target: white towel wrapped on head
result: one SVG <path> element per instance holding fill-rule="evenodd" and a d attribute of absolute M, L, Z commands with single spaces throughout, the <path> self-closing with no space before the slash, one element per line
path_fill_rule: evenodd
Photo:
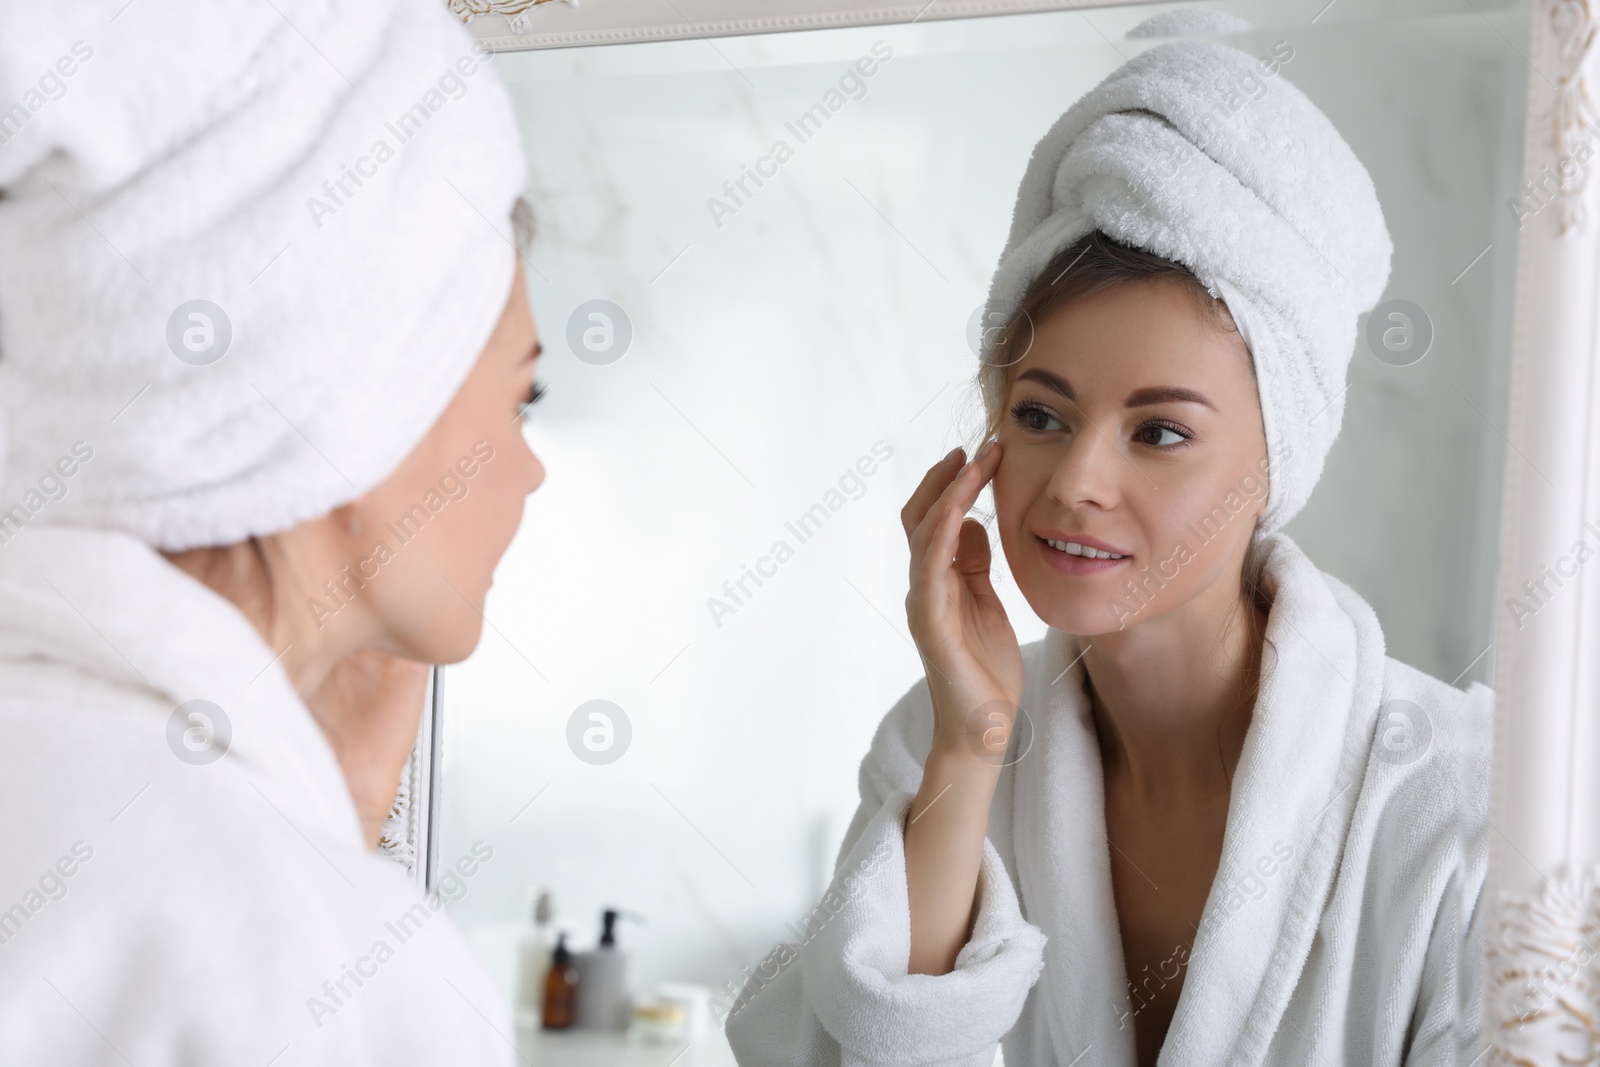
<path fill-rule="evenodd" d="M 35 522 L 116 528 L 163 549 L 230 543 L 327 513 L 387 477 L 435 421 L 482 350 L 508 300 L 515 264 L 508 214 L 525 181 L 524 158 L 507 94 L 485 55 L 441 3 L 430 0 L 287 0 L 247 5 L 110 0 L 62 5 L 47 17 L 30 5 L 0 11 L 0 142 L 0 542 Z"/>
<path fill-rule="evenodd" d="M 1020 184 L 1008 238 L 986 304 L 985 322 L 1008 322 L 1029 286 L 1057 252 L 1096 228 L 1118 241 L 1182 263 L 1204 283 L 1219 289 L 1253 353 L 1271 470 L 1268 507 L 1259 526 L 1263 535 L 1279 528 L 1305 505 L 1342 422 L 1345 375 L 1354 348 L 1358 316 L 1374 307 L 1387 285 L 1393 248 L 1370 176 L 1327 117 L 1283 76 L 1282 64 L 1293 52 L 1273 51 L 1261 60 L 1221 43 L 1179 40 L 1157 46 L 1125 63 L 1069 108 L 1036 145 Z"/>

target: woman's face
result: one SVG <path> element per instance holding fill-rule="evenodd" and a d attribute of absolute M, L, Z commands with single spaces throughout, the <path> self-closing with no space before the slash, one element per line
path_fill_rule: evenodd
<path fill-rule="evenodd" d="M 370 580 L 356 595 L 376 621 L 381 650 L 422 662 L 447 663 L 462 661 L 478 643 L 483 625 L 483 608 L 493 572 L 521 522 L 525 498 L 543 482 L 544 469 L 523 437 L 521 413 L 528 402 L 538 360 L 538 342 L 519 258 L 512 290 L 499 323 L 460 389 L 418 446 L 382 484 L 334 514 L 349 539 L 343 555 L 359 557 L 351 568 Z M 380 541 L 389 549 L 387 560 L 375 547 Z"/>
<path fill-rule="evenodd" d="M 1266 443 L 1254 379 L 1244 361 L 1244 341 L 1205 322 L 1190 295 L 1170 281 L 1152 280 L 1128 284 L 1073 301 L 1035 324 L 1033 342 L 1013 367 L 997 437 L 1004 450 L 992 487 L 1002 544 L 1016 582 L 1035 612 L 1053 628 L 1091 636 L 1130 628 L 1180 609 L 1207 590 L 1232 602 L 1257 515 L 1266 509 Z M 1122 555 L 1120 560 L 1073 555 L 1050 543 L 1081 542 Z"/>

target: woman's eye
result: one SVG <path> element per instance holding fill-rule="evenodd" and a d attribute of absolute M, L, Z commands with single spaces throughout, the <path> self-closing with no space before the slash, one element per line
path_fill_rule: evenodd
<path fill-rule="evenodd" d="M 1139 429 L 1140 438 L 1143 443 L 1160 448 L 1169 448 L 1174 447 L 1189 440 L 1187 436 L 1175 429 L 1167 425 L 1159 423 L 1147 423 Z M 1163 439 L 1162 435 L 1170 435 L 1170 439 Z"/>
<path fill-rule="evenodd" d="M 535 380 L 531 385 L 528 393 L 525 398 L 519 417 L 526 421 L 529 417 L 530 408 L 547 392 L 547 386 Z"/>
<path fill-rule="evenodd" d="M 1013 406 L 1011 413 L 1016 424 L 1021 428 L 1030 432 L 1046 432 L 1052 429 L 1052 424 L 1059 428 L 1060 424 L 1048 410 L 1040 405 L 1030 402 L 1024 402 Z"/>

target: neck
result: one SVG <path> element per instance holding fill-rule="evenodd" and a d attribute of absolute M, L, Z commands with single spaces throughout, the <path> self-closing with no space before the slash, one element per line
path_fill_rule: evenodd
<path fill-rule="evenodd" d="M 1160 806 L 1228 791 L 1252 716 L 1266 616 L 1249 598 L 1215 585 L 1180 608 L 1132 629 L 1080 639 L 1107 782 Z"/>
<path fill-rule="evenodd" d="M 326 560 L 309 523 L 279 534 L 224 546 L 198 548 L 164 555 L 170 562 L 233 603 L 260 634 L 300 697 L 308 698 L 320 688 L 338 662 L 356 650 L 375 643 L 368 625 L 369 619 L 358 603 L 319 623 L 304 606 L 308 595 L 326 599 L 310 575 L 338 574 L 337 567 Z"/>
<path fill-rule="evenodd" d="M 399 786 L 400 774 L 415 742 L 429 667 L 378 651 L 382 637 L 359 598 L 320 623 L 305 606 L 307 595 L 320 595 L 315 576 L 339 573 L 312 522 L 260 541 L 261 553 L 250 542 L 166 554 L 169 561 L 235 604 L 278 657 L 278 662 L 332 747 L 355 805 L 367 844 L 375 846 Z"/>

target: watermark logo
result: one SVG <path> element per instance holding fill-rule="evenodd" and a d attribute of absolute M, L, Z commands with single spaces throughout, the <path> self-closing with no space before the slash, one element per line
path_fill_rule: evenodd
<path fill-rule="evenodd" d="M 598 766 L 611 764 L 622 758 L 630 746 L 632 735 L 631 721 L 623 709 L 611 701 L 597 699 L 585 702 L 575 709 L 569 717 L 566 730 L 567 742 L 574 755 L 585 763 Z"/>
<path fill-rule="evenodd" d="M 1434 337 L 1434 329 L 1431 319 L 1421 307 L 1412 301 L 1393 298 L 1378 305 L 1367 318 L 1364 335 L 1369 348 L 1379 360 L 1391 366 L 1404 367 L 1418 363 L 1429 351 Z"/>
<path fill-rule="evenodd" d="M 1166 987 L 1168 983 L 1176 979 L 1188 962 L 1190 949 L 1187 945 L 1178 944 L 1168 957 L 1156 965 L 1153 974 L 1150 963 L 1145 965 L 1136 984 L 1133 979 L 1127 980 L 1127 1004 L 1112 1004 L 1119 1020 L 1119 1030 L 1126 1028 L 1128 1022 L 1155 998 L 1155 994 Z M 1155 990 L 1151 989 L 1151 982 L 1155 982 Z"/>
<path fill-rule="evenodd" d="M 734 614 L 746 606 L 754 594 L 750 583 L 758 590 L 778 573 L 778 567 L 795 557 L 797 548 L 816 536 L 829 519 L 852 500 L 860 500 L 868 491 L 867 479 L 876 473 L 881 462 L 887 462 L 893 455 L 893 448 L 881 439 L 871 445 L 871 455 L 863 455 L 837 479 L 836 486 L 825 491 L 820 500 L 794 518 L 784 523 L 785 532 L 795 541 L 792 545 L 788 537 L 777 537 L 766 554 L 757 558 L 754 567 L 742 563 L 740 576 L 723 582 L 722 597 L 712 596 L 707 598 L 708 611 L 715 626 L 720 630 L 726 617 Z"/>
<path fill-rule="evenodd" d="M 27 888 L 17 902 L 0 912 L 0 947 L 10 943 L 41 909 L 49 903 L 63 899 L 69 892 L 68 880 L 78 872 L 80 865 L 87 863 L 93 857 L 93 848 L 81 839 L 72 844 L 70 852 L 59 857 L 54 864 L 46 868 L 34 885 Z"/>
<path fill-rule="evenodd" d="M 1185 523 L 1185 530 L 1194 543 L 1179 538 L 1166 556 L 1153 564 L 1145 563 L 1136 577 L 1124 580 L 1124 594 L 1122 600 L 1108 600 L 1108 607 L 1122 629 L 1158 600 L 1167 583 L 1176 579 L 1182 568 L 1198 558 L 1204 546 L 1222 534 L 1232 521 L 1251 505 L 1269 497 L 1271 472 L 1281 466 L 1294 451 L 1287 442 L 1280 442 L 1232 487 L 1220 502 L 1195 520 Z"/>
<path fill-rule="evenodd" d="M 468 880 L 493 858 L 494 850 L 480 838 L 470 846 L 470 855 L 464 854 L 453 864 L 444 866 L 434 893 L 412 905 L 394 918 L 383 923 L 384 936 L 377 937 L 367 951 L 350 963 L 342 963 L 338 973 L 324 981 L 318 995 L 309 996 L 305 1002 L 311 1018 L 318 1029 L 349 1002 L 367 981 L 377 976 L 380 967 L 392 959 L 405 944 L 414 938 L 445 903 L 459 901 L 469 892 Z"/>
<path fill-rule="evenodd" d="M 820 100 L 794 119 L 785 123 L 785 129 L 796 139 L 794 144 L 782 136 L 773 142 L 767 153 L 755 160 L 754 166 L 741 164 L 739 175 L 722 183 L 722 197 L 714 196 L 707 199 L 706 204 L 712 220 L 718 229 L 752 199 L 755 192 L 776 176 L 783 165 L 795 157 L 797 148 L 816 136 L 831 117 L 842 109 L 848 101 L 862 99 L 868 92 L 868 79 L 893 57 L 893 47 L 880 38 L 872 44 L 869 55 L 860 56 L 837 80 L 836 86 L 827 89 Z"/>
<path fill-rule="evenodd" d="M 778 943 L 753 969 L 747 964 L 738 979 L 725 981 L 720 994 L 714 996 L 710 1007 L 715 1020 L 722 1026 L 799 956 L 799 952 L 817 936 L 849 903 L 860 899 L 865 893 L 864 882 L 886 862 L 892 852 L 887 842 L 881 842 L 852 869 L 836 872 L 834 880 L 817 905 L 802 919 L 799 927 L 786 922 L 787 929 L 798 939 L 798 943 Z"/>
<path fill-rule="evenodd" d="M 1281 39 L 1273 43 L 1270 53 L 1257 57 L 1259 75 L 1252 71 L 1236 77 L 1231 70 L 1219 70 L 1214 92 L 1206 94 L 1206 99 L 1213 101 L 1209 110 L 1194 117 L 1196 129 L 1194 137 L 1162 138 L 1162 160 L 1166 168 L 1159 173 L 1160 180 L 1169 183 L 1177 179 L 1181 170 L 1196 159 L 1207 158 L 1206 148 L 1224 125 L 1231 122 L 1249 106 L 1265 97 L 1269 89 L 1268 80 L 1276 76 L 1285 64 L 1293 60 L 1295 52 L 1289 41 Z"/>
<path fill-rule="evenodd" d="M 1260 900 L 1266 896 L 1269 880 L 1275 877 L 1294 856 L 1294 848 L 1280 838 L 1272 844 L 1269 852 L 1258 857 L 1253 865 L 1230 882 L 1223 897 L 1223 909 L 1228 916 L 1236 913 L 1249 902 Z"/>
<path fill-rule="evenodd" d="M 384 124 L 384 131 L 370 142 L 366 152 L 356 158 L 353 165 L 341 162 L 339 174 L 325 180 L 321 188 L 322 196 L 312 195 L 305 200 L 309 216 L 316 229 L 321 229 L 326 218 L 335 215 L 346 206 L 367 182 L 377 177 L 380 168 L 398 155 L 399 150 L 422 131 L 434 115 L 438 114 L 448 103 L 462 99 L 469 92 L 471 78 L 496 55 L 484 42 L 474 41 L 468 54 L 460 55 L 452 65 L 444 70 L 409 107 Z"/>
<path fill-rule="evenodd" d="M 306 597 L 306 607 L 319 629 L 355 601 L 358 594 L 380 575 L 382 568 L 398 557 L 400 550 L 416 539 L 448 503 L 464 501 L 470 493 L 470 480 L 495 457 L 494 449 L 486 439 L 474 443 L 471 454 L 458 458 L 416 504 L 382 525 L 394 540 L 378 539 L 369 553 L 354 562 L 344 564 L 339 575 L 320 584 L 324 596 Z"/>
<path fill-rule="evenodd" d="M 633 330 L 630 318 L 620 306 L 608 300 L 594 299 L 579 305 L 568 319 L 566 332 L 569 348 L 583 362 L 597 366 L 605 366 L 616 362 L 624 356 L 631 345 Z"/>
<path fill-rule="evenodd" d="M 966 338 L 970 350 L 980 359 L 999 367 L 1011 366 L 1021 361 L 1031 349 L 1035 334 L 1032 318 L 1024 312 L 1023 318 L 1014 328 L 1018 340 L 1009 346 L 1007 361 L 1003 364 L 990 361 L 988 357 L 1011 339 L 1006 318 L 1001 312 L 987 312 L 985 303 L 976 308 L 967 322 Z"/>
<path fill-rule="evenodd" d="M 1586 520 L 1582 528 L 1583 536 L 1572 544 L 1571 552 L 1558 558 L 1553 565 L 1547 564 L 1543 566 L 1537 579 L 1524 580 L 1521 587 L 1523 597 L 1514 596 L 1507 599 L 1506 606 L 1519 631 L 1524 627 L 1527 619 L 1537 614 L 1571 578 L 1576 577 L 1583 566 L 1598 550 L 1589 543 L 1590 533 L 1597 536 L 1596 544 L 1600 544 L 1600 527 L 1592 520 Z"/>
<path fill-rule="evenodd" d="M 215 363 L 225 355 L 231 343 L 232 332 L 230 319 L 221 307 L 209 300 L 193 299 L 179 305 L 170 315 L 166 325 L 166 336 L 168 347 L 178 359 L 190 365 L 203 366 Z"/>
<path fill-rule="evenodd" d="M 1543 208 L 1565 196 L 1570 197 L 1584 188 L 1588 166 L 1596 151 L 1590 137 L 1579 136 L 1571 152 L 1558 159 L 1553 173 L 1549 163 L 1542 163 L 1538 175 L 1523 182 L 1517 196 L 1507 199 L 1506 204 L 1519 230 L 1523 229 L 1527 220 L 1539 214 Z M 1583 113 L 1584 109 L 1576 109 L 1577 129 L 1594 133 L 1594 128 Z M 1561 221 L 1564 231 L 1572 221 L 1569 210 L 1563 210 Z M 1571 126 L 1562 132 L 1572 132 Z"/>
<path fill-rule="evenodd" d="M 223 709 L 211 701 L 198 699 L 186 702 L 174 709 L 167 722 L 166 734 L 168 746 L 177 758 L 190 765 L 201 766 L 216 762 L 225 755 L 231 743 L 231 721 Z"/>
<path fill-rule="evenodd" d="M 1031 750 L 1034 734 L 1033 722 L 1025 708 L 1003 700 L 983 703 L 968 716 L 965 731 L 965 739 L 970 751 L 981 761 L 992 766 L 1004 767 L 1016 764 Z"/>
<path fill-rule="evenodd" d="M 7 144 L 20 133 L 24 126 L 49 103 L 60 100 L 68 91 L 67 79 L 72 77 L 95 54 L 92 47 L 80 38 L 70 46 L 70 55 L 63 54 L 36 79 L 36 84 L 24 90 L 18 100 L 0 110 L 0 146 Z"/>
<path fill-rule="evenodd" d="M 72 444 L 70 455 L 61 455 L 38 479 L 36 487 L 29 488 L 15 504 L 0 513 L 0 546 L 8 543 L 49 504 L 60 501 L 69 494 L 69 479 L 94 457 L 94 449 L 85 441 L 80 439 Z"/>
<path fill-rule="evenodd" d="M 1422 707 L 1408 700 L 1396 699 L 1383 703 L 1379 708 L 1377 732 L 1374 745 L 1375 753 L 1380 760 L 1395 766 L 1407 766 L 1420 760 L 1430 750 L 1433 733 L 1431 720 Z"/>

